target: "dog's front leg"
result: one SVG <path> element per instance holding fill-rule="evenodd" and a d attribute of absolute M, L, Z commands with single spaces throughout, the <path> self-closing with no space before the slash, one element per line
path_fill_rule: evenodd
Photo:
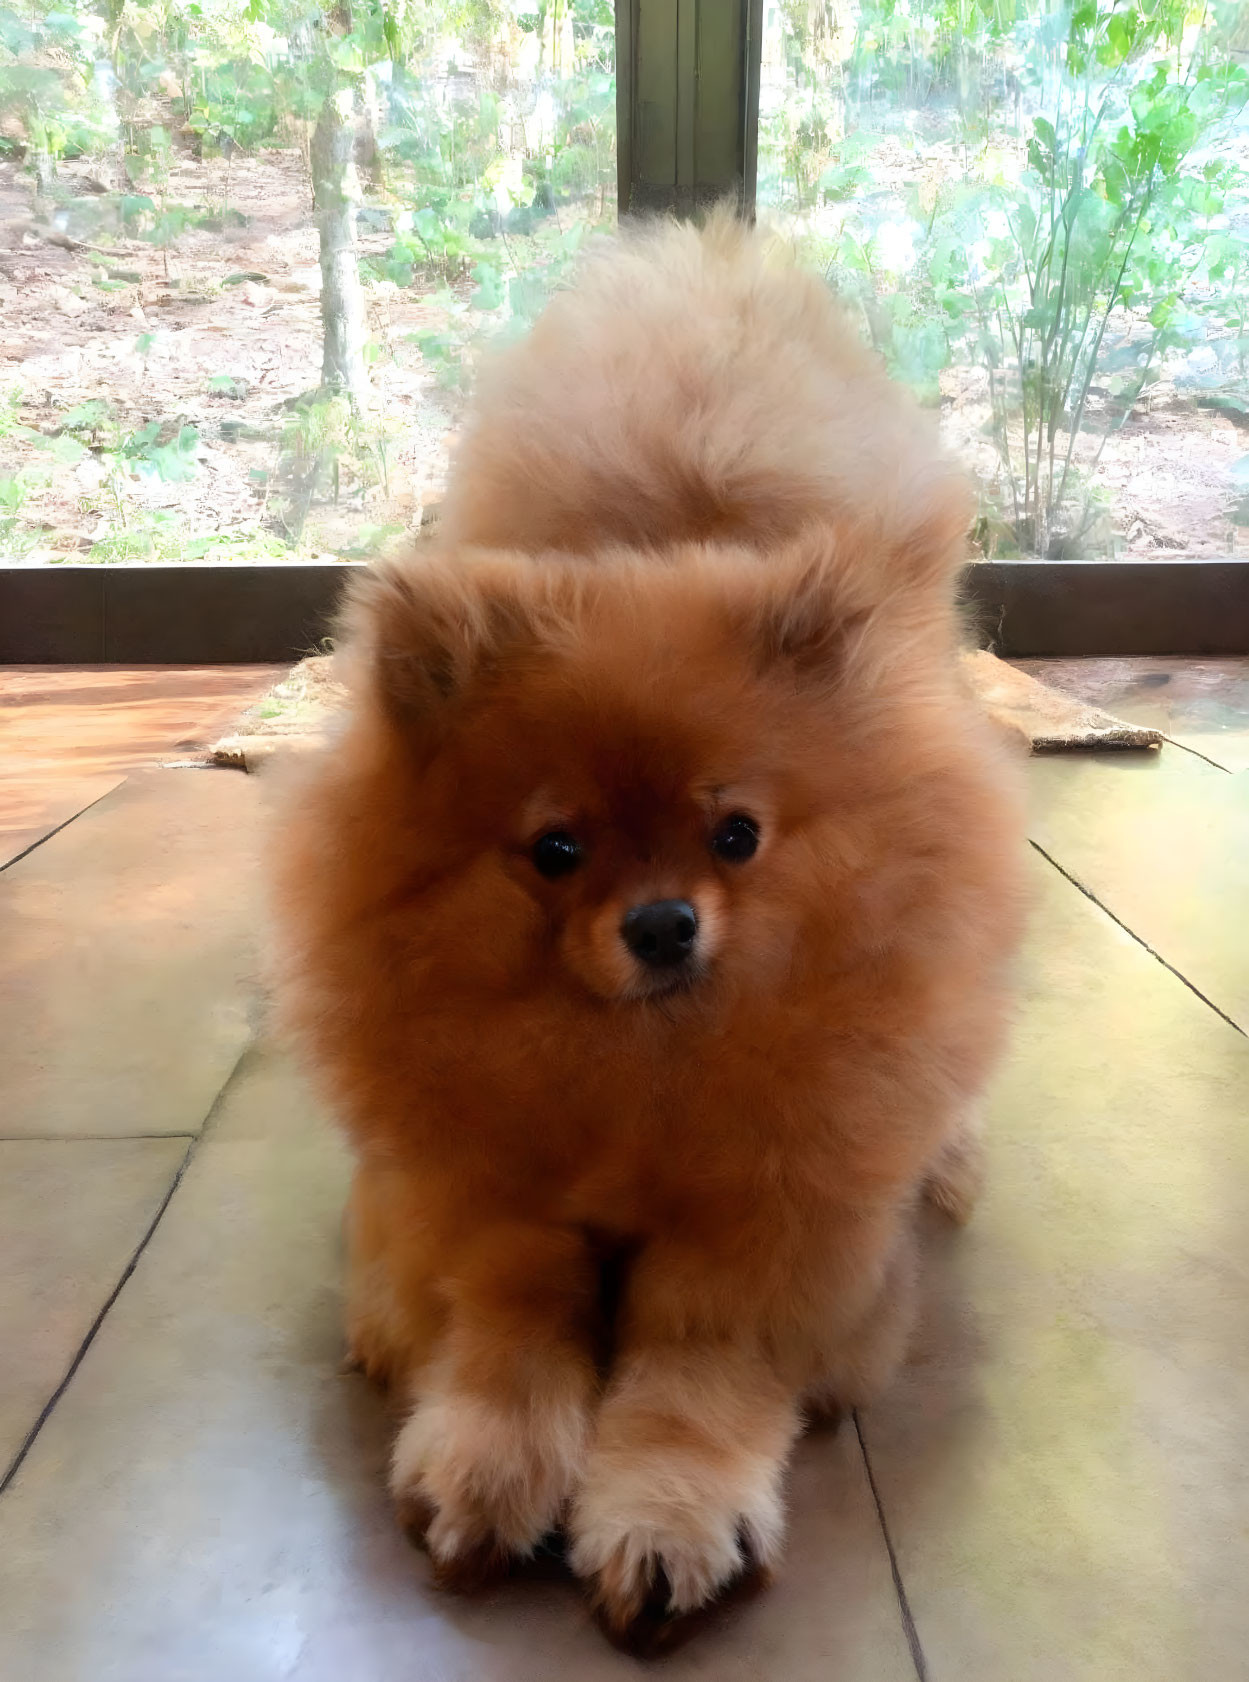
<path fill-rule="evenodd" d="M 390 1483 L 402 1518 L 423 1528 L 438 1580 L 447 1587 L 470 1589 L 504 1573 L 515 1558 L 524 1558 L 560 1520 L 583 1464 L 597 1382 L 593 1353 L 598 1275 L 582 1235 L 564 1230 L 509 1223 L 492 1226 L 450 1261 L 441 1283 L 449 1307 L 445 1333 L 429 1365 L 417 1377 L 414 1409 L 396 1440 Z"/>
<path fill-rule="evenodd" d="M 598 1614 L 612 1639 L 642 1652 L 661 1644 L 680 1628 L 683 1619 L 737 1584 L 767 1576 L 779 1560 L 784 1528 L 782 1485 L 785 1464 L 800 1423 L 793 1390 L 775 1370 L 747 1310 L 741 1315 L 741 1293 L 728 1287 L 689 1295 L 689 1256 L 672 1257 L 659 1245 L 640 1257 L 631 1277 L 613 1373 L 599 1410 L 595 1433 L 571 1521 L 573 1567 L 590 1582 Z"/>

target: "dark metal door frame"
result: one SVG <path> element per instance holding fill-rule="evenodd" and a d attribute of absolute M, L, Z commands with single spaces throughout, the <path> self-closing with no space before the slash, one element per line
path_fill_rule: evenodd
<path fill-rule="evenodd" d="M 0 664 L 218 664 L 293 660 L 317 650 L 330 632 L 342 588 L 358 563 L 276 564 L 250 567 L 135 563 L 0 568 Z M 978 562 L 965 569 L 962 593 L 980 643 L 1008 656 L 1238 655 L 1249 652 L 1249 565 L 1237 561 L 1199 560 L 1187 562 Z"/>
<path fill-rule="evenodd" d="M 666 212 L 689 216 L 720 200 L 735 199 L 742 214 L 753 215 L 756 179 L 760 60 L 763 0 L 616 0 L 618 200 L 620 215 Z"/>

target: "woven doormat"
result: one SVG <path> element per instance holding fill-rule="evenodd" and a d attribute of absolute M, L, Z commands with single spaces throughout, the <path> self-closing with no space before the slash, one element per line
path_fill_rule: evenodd
<path fill-rule="evenodd" d="M 1157 749 L 1165 738 L 1155 728 L 1129 723 L 1076 697 L 1046 685 L 986 651 L 971 651 L 962 655 L 969 682 L 988 714 L 1003 726 L 1026 737 L 1034 753 L 1117 749 L 1126 750 Z"/>
<path fill-rule="evenodd" d="M 1164 740 L 1159 731 L 1129 723 L 1040 682 L 984 651 L 973 651 L 963 655 L 968 681 L 989 714 L 1013 736 L 1026 738 L 1034 753 L 1115 749 L 1154 749 Z M 334 675 L 333 656 L 311 656 L 298 664 L 258 702 L 242 715 L 231 731 L 208 750 L 209 763 L 255 771 L 277 751 L 315 746 L 326 740 L 332 721 L 345 700 L 345 691 Z"/>
<path fill-rule="evenodd" d="M 325 740 L 332 722 L 346 701 L 346 690 L 335 678 L 332 654 L 305 658 L 235 722 L 230 732 L 208 748 L 209 763 L 252 771 L 280 749 L 316 746 Z"/>

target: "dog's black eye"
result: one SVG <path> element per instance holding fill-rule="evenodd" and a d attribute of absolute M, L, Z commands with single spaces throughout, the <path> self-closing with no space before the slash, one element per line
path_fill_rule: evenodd
<path fill-rule="evenodd" d="M 582 858 L 582 849 L 574 837 L 566 831 L 552 831 L 541 836 L 533 845 L 531 855 L 535 867 L 541 875 L 548 879 L 555 879 L 570 873 L 578 867 Z"/>
<path fill-rule="evenodd" d="M 759 830 L 754 821 L 744 814 L 732 814 L 721 823 L 711 837 L 710 844 L 712 851 L 725 860 L 732 863 L 742 863 L 753 857 L 759 845 Z"/>

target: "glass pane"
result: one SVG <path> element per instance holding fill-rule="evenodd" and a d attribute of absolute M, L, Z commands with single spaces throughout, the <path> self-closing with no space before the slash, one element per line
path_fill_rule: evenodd
<path fill-rule="evenodd" d="M 1249 554 L 1249 8 L 1231 0 L 1189 6 L 1178 0 L 1059 7 L 1030 0 L 765 0 L 758 201 L 855 305 L 865 333 L 924 401 L 940 407 L 944 432 L 976 470 L 983 498 L 976 536 L 983 554 L 1155 558 Z"/>
<path fill-rule="evenodd" d="M 0 561 L 275 561 L 369 554 L 416 528 L 443 482 L 449 445 L 482 347 L 526 325 L 566 273 L 587 231 L 616 218 L 614 24 L 611 0 L 348 0 L 317 9 L 295 0 L 0 0 L 0 179 L 7 243 L 0 258 Z M 337 306 L 328 344 L 322 322 L 322 261 L 331 262 Z"/>

